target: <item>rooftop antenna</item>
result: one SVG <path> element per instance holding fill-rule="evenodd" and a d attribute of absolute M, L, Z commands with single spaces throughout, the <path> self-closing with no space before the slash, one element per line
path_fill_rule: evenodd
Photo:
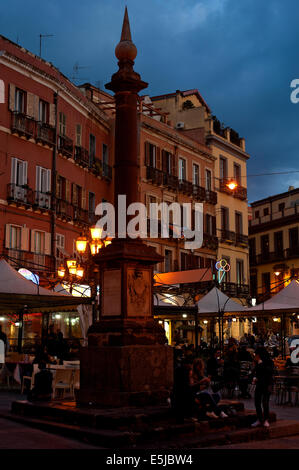
<path fill-rule="evenodd" d="M 83 69 L 90 68 L 90 66 L 80 66 L 78 62 L 76 62 L 73 67 L 73 73 L 71 77 L 72 80 L 86 80 L 86 78 L 82 77 L 78 77 L 79 70 Z"/>
<path fill-rule="evenodd" d="M 42 40 L 43 38 L 54 37 L 54 35 L 52 34 L 39 34 L 40 42 L 40 47 L 39 54 L 40 58 L 42 54 Z"/>

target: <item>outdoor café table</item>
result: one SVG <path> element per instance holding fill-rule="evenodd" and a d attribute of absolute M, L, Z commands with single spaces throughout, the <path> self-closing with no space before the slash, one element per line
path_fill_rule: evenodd
<path fill-rule="evenodd" d="M 280 382 L 282 385 L 282 390 L 286 393 L 282 395 L 280 404 L 284 404 L 290 403 L 293 404 L 292 399 L 292 392 L 295 392 L 297 394 L 295 402 L 296 405 L 299 398 L 299 375 L 293 374 L 285 374 L 283 375 L 278 375 L 274 376 L 275 382 L 278 383 Z M 285 396 L 286 400 L 284 403 L 282 401 L 283 396 Z M 293 391 L 292 387 L 294 387 Z"/>

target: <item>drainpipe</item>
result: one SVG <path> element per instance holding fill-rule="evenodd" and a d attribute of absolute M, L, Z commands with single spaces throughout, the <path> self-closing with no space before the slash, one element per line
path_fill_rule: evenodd
<path fill-rule="evenodd" d="M 58 132 L 57 125 L 58 121 L 57 116 L 58 112 L 58 92 L 55 92 L 54 95 L 55 117 L 54 140 L 54 144 L 52 156 L 52 168 L 51 185 L 52 189 L 51 194 L 51 209 L 52 207 L 51 216 L 51 258 L 53 271 L 55 271 L 55 263 L 56 255 L 55 257 L 56 239 L 56 177 L 57 169 L 56 171 L 57 151 L 57 138 Z"/>

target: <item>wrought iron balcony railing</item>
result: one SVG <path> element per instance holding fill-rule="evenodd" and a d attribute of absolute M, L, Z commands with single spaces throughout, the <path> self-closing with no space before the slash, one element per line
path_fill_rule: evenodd
<path fill-rule="evenodd" d="M 53 127 L 46 123 L 38 122 L 37 124 L 37 128 L 36 139 L 37 141 L 50 146 L 54 146 L 55 142 L 55 130 Z"/>
<path fill-rule="evenodd" d="M 62 199 L 56 199 L 56 211 L 57 217 L 67 221 L 72 221 L 74 216 L 73 206 L 68 202 Z"/>
<path fill-rule="evenodd" d="M 194 198 L 200 201 L 204 201 L 206 198 L 206 192 L 205 188 L 202 187 L 197 185 L 193 185 L 193 194 Z"/>
<path fill-rule="evenodd" d="M 12 133 L 16 133 L 20 135 L 24 136 L 27 138 L 32 138 L 35 136 L 36 130 L 36 121 L 32 118 L 22 113 L 20 113 L 16 111 L 15 111 L 13 112 L 12 113 L 12 120 L 11 127 Z"/>
<path fill-rule="evenodd" d="M 179 183 L 178 181 L 178 178 L 175 176 L 167 173 L 163 173 L 163 184 L 171 190 L 177 191 Z"/>
<path fill-rule="evenodd" d="M 34 207 L 45 210 L 50 210 L 51 208 L 51 194 L 49 193 L 45 193 L 40 191 L 36 191 L 34 192 L 33 205 Z"/>
<path fill-rule="evenodd" d="M 216 203 L 217 205 L 217 193 L 213 191 L 209 190 L 206 190 L 206 202 L 208 202 L 215 205 Z"/>
<path fill-rule="evenodd" d="M 221 241 L 223 242 L 234 243 L 236 241 L 235 232 L 230 231 L 225 229 L 222 229 L 221 232 Z"/>
<path fill-rule="evenodd" d="M 73 156 L 73 140 L 66 136 L 60 136 L 59 134 L 58 139 L 58 152 L 67 157 L 68 158 L 72 158 Z"/>
<path fill-rule="evenodd" d="M 14 202 L 20 205 L 26 205 L 31 206 L 32 204 L 32 197 L 33 191 L 26 185 L 20 186 L 16 184 L 10 182 L 7 186 L 7 201 L 10 202 Z"/>
<path fill-rule="evenodd" d="M 163 185 L 163 172 L 160 170 L 150 166 L 147 166 L 146 171 L 146 178 L 154 184 L 159 185 Z"/>
<path fill-rule="evenodd" d="M 89 155 L 88 151 L 84 148 L 80 146 L 75 146 L 74 159 L 77 164 L 84 167 L 89 167 Z"/>
<path fill-rule="evenodd" d="M 186 180 L 179 180 L 179 191 L 185 193 L 183 194 L 192 195 L 193 193 L 193 184 L 190 182 Z"/>

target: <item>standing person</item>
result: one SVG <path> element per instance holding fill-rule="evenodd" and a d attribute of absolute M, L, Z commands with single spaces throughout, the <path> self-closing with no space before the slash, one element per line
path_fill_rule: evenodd
<path fill-rule="evenodd" d="M 255 352 L 255 366 L 253 384 L 254 382 L 256 386 L 255 395 L 255 404 L 257 416 L 257 421 L 251 425 L 255 427 L 263 425 L 265 427 L 269 427 L 269 402 L 273 384 L 274 364 L 270 357 L 268 351 L 263 347 L 258 347 Z M 263 410 L 261 409 L 263 404 Z"/>
<path fill-rule="evenodd" d="M 183 423 L 185 417 L 188 417 L 192 416 L 194 409 L 194 403 L 192 390 L 191 386 L 192 368 L 193 360 L 191 357 L 187 357 L 182 360 L 180 365 L 175 369 L 174 374 L 174 380 L 172 396 L 171 402 L 173 408 L 177 423 Z"/>

